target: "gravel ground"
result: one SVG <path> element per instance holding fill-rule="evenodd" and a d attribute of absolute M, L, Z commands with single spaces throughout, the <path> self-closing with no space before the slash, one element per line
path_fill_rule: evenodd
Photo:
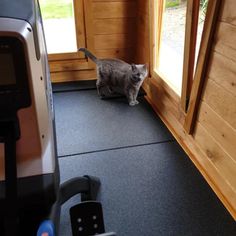
<path fill-rule="evenodd" d="M 160 58 L 159 71 L 162 75 L 165 80 L 179 95 L 181 94 L 182 84 L 183 57 L 184 53 L 185 30 L 186 18 L 186 2 L 184 2 L 177 7 L 167 8 L 163 15 L 163 20 L 162 37 L 160 51 Z M 196 59 L 199 49 L 200 42 L 203 26 L 203 21 L 201 16 L 199 21 L 198 28 L 198 34 L 196 48 Z"/>
<path fill-rule="evenodd" d="M 186 11 L 186 2 L 183 2 L 182 4 L 176 7 L 171 8 L 167 8 L 164 15 L 163 24 L 163 34 L 162 36 L 164 41 L 171 47 L 178 52 L 182 54 L 184 46 L 185 31 Z M 198 31 L 198 35 L 199 39 L 198 41 L 200 41 L 200 37 L 202 32 L 203 26 L 203 20 L 199 20 Z M 202 19 L 202 15 L 200 18 Z"/>

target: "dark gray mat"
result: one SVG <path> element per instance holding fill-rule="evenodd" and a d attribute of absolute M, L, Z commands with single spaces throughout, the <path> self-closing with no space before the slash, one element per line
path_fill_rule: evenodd
<path fill-rule="evenodd" d="M 170 143 L 150 145 L 139 147 L 94 153 L 64 158 L 60 158 L 61 179 L 64 181 L 72 177 L 88 174 L 94 175 L 100 178 L 102 183 L 101 189 L 99 197 L 103 205 L 106 228 L 106 231 L 116 231 L 118 236 L 164 236 L 168 235 L 181 236 L 231 236 L 236 235 L 236 224 L 228 213 L 189 159 L 175 142 Z M 70 235 L 70 226 L 68 209 L 72 205 L 80 201 L 78 196 L 63 206 L 61 220 L 61 229 L 60 236 Z"/>
<path fill-rule="evenodd" d="M 127 103 L 126 99 L 101 100 L 97 95 L 96 90 L 88 90 L 86 91 L 81 91 L 61 93 L 54 94 L 54 99 L 56 119 L 56 125 L 58 149 L 59 156 L 72 155 L 80 153 L 92 152 L 107 149 L 119 148 L 125 146 L 140 145 L 150 143 L 164 142 L 169 140 L 173 140 L 172 136 L 160 120 L 155 114 L 147 103 L 144 98 L 140 98 L 140 104 L 131 108 Z"/>
<path fill-rule="evenodd" d="M 86 90 L 92 90 L 96 88 L 96 80 L 92 80 L 88 81 L 87 80 L 85 81 L 80 81 L 68 82 L 54 83 L 52 84 L 52 88 L 54 93 L 63 92 L 75 91 Z"/>
<path fill-rule="evenodd" d="M 91 80 L 87 81 L 80 81 L 68 82 L 56 83 L 52 84 L 52 88 L 54 93 L 70 92 L 74 91 L 89 90 L 96 90 L 96 80 Z M 112 99 L 121 98 L 125 96 L 123 95 L 115 93 L 113 94 L 111 94 L 103 98 L 104 99 Z M 142 87 L 141 87 L 138 94 L 138 97 L 147 95 L 146 94 L 146 93 Z"/>

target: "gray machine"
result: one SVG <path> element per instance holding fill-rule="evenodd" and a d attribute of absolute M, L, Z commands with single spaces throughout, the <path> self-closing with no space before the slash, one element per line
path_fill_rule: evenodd
<path fill-rule="evenodd" d="M 28 236 L 34 230 L 42 219 L 48 215 L 52 205 L 56 201 L 59 184 L 59 174 L 56 154 L 53 124 L 54 118 L 48 69 L 47 60 L 40 17 L 34 1 L 9 1 L 1 0 L 0 3 L 0 142 L 0 219 L 0 230 L 6 235 L 20 235 L 20 232 L 24 230 Z"/>
<path fill-rule="evenodd" d="M 99 184 L 99 180 L 93 177 L 87 176 L 72 179 L 60 186 L 59 172 L 55 138 L 53 103 L 49 70 L 42 23 L 38 0 L 0 0 L 0 235 L 15 236 L 30 236 L 46 232 L 50 235 L 57 235 L 61 205 L 75 194 L 81 193 L 82 203 L 71 208 L 72 235 L 90 235 L 104 232 L 101 205 L 95 201 Z M 95 230 L 89 226 L 88 214 L 96 214 L 101 217 Z M 78 216 L 85 219 L 86 225 L 83 225 L 84 232 L 79 232 L 78 228 L 82 229 L 78 221 Z M 45 220 L 49 220 L 53 228 L 49 233 L 42 223 Z"/>

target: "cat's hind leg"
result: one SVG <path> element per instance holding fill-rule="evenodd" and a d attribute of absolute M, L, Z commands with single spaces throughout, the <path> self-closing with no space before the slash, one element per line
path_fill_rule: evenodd
<path fill-rule="evenodd" d="M 104 91 L 104 87 L 106 87 L 105 79 L 102 73 L 100 73 L 102 72 L 98 70 L 97 73 L 97 78 L 96 85 L 98 94 L 101 98 L 105 97 Z"/>
<path fill-rule="evenodd" d="M 105 97 L 104 91 L 105 85 L 100 81 L 102 80 L 97 80 L 96 84 L 98 95 L 101 97 Z"/>
<path fill-rule="evenodd" d="M 114 94 L 115 93 L 112 87 L 111 86 L 107 86 L 108 91 L 110 94 Z"/>

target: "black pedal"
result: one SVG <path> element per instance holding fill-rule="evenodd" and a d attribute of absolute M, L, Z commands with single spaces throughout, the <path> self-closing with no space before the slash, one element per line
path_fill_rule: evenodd
<path fill-rule="evenodd" d="M 92 201 L 85 201 L 87 202 L 82 202 L 70 208 L 70 212 L 72 231 L 73 236 L 86 236 L 104 233 L 105 232 L 103 216 L 102 206 L 100 202 Z"/>

